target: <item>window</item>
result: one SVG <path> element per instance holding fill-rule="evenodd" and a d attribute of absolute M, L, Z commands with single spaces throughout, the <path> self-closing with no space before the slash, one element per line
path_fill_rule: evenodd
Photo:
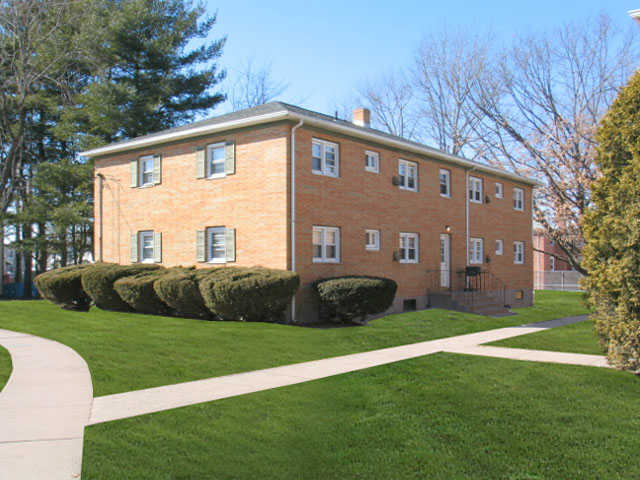
<path fill-rule="evenodd" d="M 523 264 L 524 262 L 524 243 L 522 242 L 514 242 L 514 263 L 517 264 Z"/>
<path fill-rule="evenodd" d="M 141 231 L 138 236 L 139 246 L 139 261 L 143 263 L 154 263 L 154 231 Z"/>
<path fill-rule="evenodd" d="M 417 303 L 416 299 L 406 299 L 404 300 L 403 301 L 403 310 L 404 312 L 411 311 L 416 311 L 417 309 Z"/>
<path fill-rule="evenodd" d="M 400 233 L 400 254 L 399 263 L 418 263 L 418 233 Z"/>
<path fill-rule="evenodd" d="M 478 203 L 482 203 L 483 188 L 482 187 L 482 179 L 475 177 L 469 177 L 469 198 L 471 202 Z"/>
<path fill-rule="evenodd" d="M 513 200 L 513 207 L 515 210 L 522 211 L 524 210 L 524 192 L 522 189 L 518 188 L 514 188 L 513 195 L 514 193 Z"/>
<path fill-rule="evenodd" d="M 503 184 L 501 183 L 495 183 L 495 197 L 498 198 L 503 198 Z"/>
<path fill-rule="evenodd" d="M 226 157 L 225 152 L 225 143 L 218 143 L 207 146 L 207 178 L 216 178 L 225 176 L 225 161 Z"/>
<path fill-rule="evenodd" d="M 440 195 L 444 197 L 450 197 L 451 193 L 450 192 L 450 171 L 445 169 L 439 169 L 439 173 Z"/>
<path fill-rule="evenodd" d="M 398 168 L 398 172 L 400 179 L 399 188 L 408 190 L 417 191 L 418 180 L 418 176 L 417 163 L 404 160 L 399 160 Z"/>
<path fill-rule="evenodd" d="M 503 255 L 503 240 L 496 240 L 495 247 L 495 254 L 498 255 Z"/>
<path fill-rule="evenodd" d="M 146 186 L 154 184 L 153 178 L 154 164 L 154 157 L 151 155 L 147 156 L 139 157 L 139 163 L 138 168 L 139 174 L 139 178 L 138 182 L 139 186 Z"/>
<path fill-rule="evenodd" d="M 483 264 L 483 239 L 479 238 L 471 238 L 469 246 L 469 264 Z"/>
<path fill-rule="evenodd" d="M 312 173 L 334 177 L 338 176 L 339 167 L 338 148 L 337 144 L 317 139 L 313 139 L 312 144 Z"/>
<path fill-rule="evenodd" d="M 555 257 L 552 256 L 549 258 L 550 262 L 550 271 L 555 271 Z"/>
<path fill-rule="evenodd" d="M 313 226 L 313 262 L 320 263 L 338 263 L 340 260 L 340 230 L 336 227 L 329 227 Z"/>
<path fill-rule="evenodd" d="M 366 244 L 365 242 L 366 250 L 374 251 L 378 251 L 380 248 L 380 234 L 379 230 L 365 230 Z"/>
<path fill-rule="evenodd" d="M 226 263 L 226 231 L 225 227 L 211 227 L 206 229 L 207 235 L 207 249 L 206 260 L 211 263 Z"/>
<path fill-rule="evenodd" d="M 365 151 L 365 170 L 370 172 L 377 173 L 379 172 L 379 153 L 370 151 Z"/>

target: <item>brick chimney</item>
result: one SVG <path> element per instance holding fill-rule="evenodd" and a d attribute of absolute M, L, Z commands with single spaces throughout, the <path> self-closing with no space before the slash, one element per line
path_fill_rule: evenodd
<path fill-rule="evenodd" d="M 356 108 L 353 112 L 352 124 L 353 123 L 357 125 L 365 127 L 370 128 L 370 110 L 366 108 Z"/>

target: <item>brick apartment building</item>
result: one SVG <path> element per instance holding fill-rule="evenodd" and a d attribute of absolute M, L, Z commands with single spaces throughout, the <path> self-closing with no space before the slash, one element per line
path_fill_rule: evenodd
<path fill-rule="evenodd" d="M 533 264 L 534 272 L 570 271 L 574 269 L 566 259 L 566 254 L 550 239 L 540 231 L 535 231 L 533 237 Z"/>
<path fill-rule="evenodd" d="M 113 262 L 156 262 L 167 266 L 195 264 L 200 267 L 216 265 L 263 266 L 297 271 L 302 283 L 292 307 L 296 321 L 305 322 L 318 318 L 310 283 L 319 278 L 355 274 L 392 277 L 399 285 L 393 311 L 425 307 L 438 295 L 460 291 L 502 288 L 505 304 L 519 306 L 532 304 L 532 230 L 531 197 L 535 182 L 492 167 L 482 165 L 369 127 L 369 111 L 357 108 L 352 123 L 279 102 L 275 102 L 83 152 L 84 157 L 95 157 L 96 183 L 96 259 Z"/>

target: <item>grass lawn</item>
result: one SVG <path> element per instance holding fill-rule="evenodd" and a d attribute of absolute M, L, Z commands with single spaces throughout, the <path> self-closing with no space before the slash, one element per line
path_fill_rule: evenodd
<path fill-rule="evenodd" d="M 585 313 L 578 294 L 558 292 L 541 292 L 536 295 L 534 307 L 517 310 L 518 315 L 500 318 L 494 318 L 435 309 L 388 316 L 374 321 L 365 327 L 336 328 L 324 329 L 257 323 L 217 322 L 102 311 L 94 308 L 89 313 L 65 311 L 45 301 L 0 301 L 0 328 L 30 333 L 64 343 L 77 351 L 87 362 L 91 371 L 95 396 L 175 383 L 376 349 L 501 327 Z"/>
<path fill-rule="evenodd" d="M 82 479 L 306 479 L 500 479 L 517 480 L 552 479 L 640 479 L 640 462 L 636 461 L 640 445 L 640 416 L 634 414 L 640 394 L 640 382 L 631 374 L 599 368 L 544 364 L 441 353 L 293 386 L 93 426 L 86 429 Z"/>
<path fill-rule="evenodd" d="M 8 380 L 12 370 L 12 365 L 11 358 L 7 350 L 0 346 L 0 391 L 2 390 Z"/>
<path fill-rule="evenodd" d="M 600 355 L 604 355 L 599 345 L 592 321 L 585 321 L 578 323 L 530 334 L 499 341 L 491 344 L 498 346 L 517 348 L 558 351 Z"/>

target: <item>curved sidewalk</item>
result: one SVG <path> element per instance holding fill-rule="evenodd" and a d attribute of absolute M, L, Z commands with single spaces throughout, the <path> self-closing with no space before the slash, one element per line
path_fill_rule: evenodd
<path fill-rule="evenodd" d="M 60 343 L 31 335 L 0 329 L 0 344 L 10 352 L 13 367 L 11 376 L 0 394 L 0 479 L 46 479 L 50 480 L 79 478 L 81 472 L 82 450 L 84 428 L 89 420 L 93 397 L 91 378 L 86 362 L 72 349 Z"/>

